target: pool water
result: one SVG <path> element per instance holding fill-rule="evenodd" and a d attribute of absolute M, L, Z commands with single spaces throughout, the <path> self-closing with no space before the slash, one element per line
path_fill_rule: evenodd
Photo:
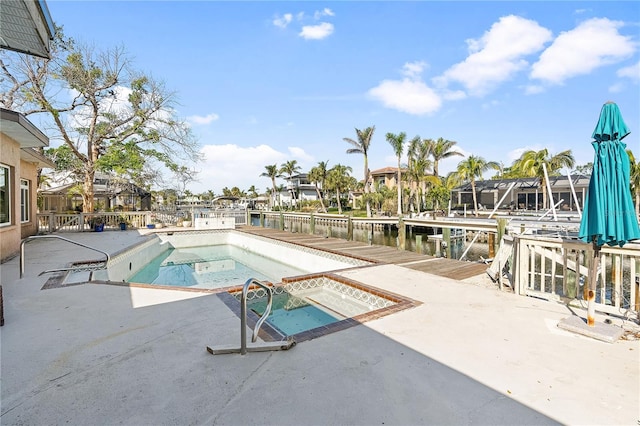
<path fill-rule="evenodd" d="M 170 248 L 154 259 L 142 269 L 127 280 L 130 282 L 169 286 L 213 289 L 231 286 L 240 285 L 250 278 L 255 278 L 262 281 L 279 282 L 283 277 L 304 274 L 309 272 L 260 255 L 235 246 L 226 244 L 208 246 L 177 248 Z"/>
<path fill-rule="evenodd" d="M 265 321 L 280 334 L 284 336 L 289 336 L 320 328 L 325 328 L 346 319 L 359 317 L 396 304 L 398 302 L 372 293 L 363 287 L 357 288 L 327 276 L 301 277 L 289 281 L 285 284 L 272 287 L 273 297 L 271 313 Z M 265 311 L 268 299 L 266 293 L 262 289 L 248 291 L 247 296 L 247 309 L 261 316 Z M 239 302 L 241 299 L 241 292 L 235 292 L 234 295 Z"/>
<path fill-rule="evenodd" d="M 307 299 L 298 297 L 286 292 L 279 294 L 274 294 L 273 296 L 271 312 L 266 321 L 266 322 L 285 336 L 291 335 L 337 322 L 346 318 L 335 312 L 330 312 L 326 309 L 321 309 L 319 305 L 313 304 Z M 267 302 L 266 298 L 261 298 L 247 301 L 247 309 L 261 316 L 264 312 Z"/>

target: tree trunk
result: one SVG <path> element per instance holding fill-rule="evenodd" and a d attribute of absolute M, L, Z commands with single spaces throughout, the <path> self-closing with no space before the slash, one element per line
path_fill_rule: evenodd
<path fill-rule="evenodd" d="M 478 206 L 476 192 L 475 181 L 473 180 L 471 180 L 472 191 L 474 206 L 474 214 L 477 218 L 478 216 Z"/>
<path fill-rule="evenodd" d="M 327 211 L 327 210 L 325 207 L 323 200 L 323 198 L 319 190 L 317 184 L 316 187 L 316 191 L 319 199 L 321 203 L 322 210 L 325 214 Z"/>
<path fill-rule="evenodd" d="M 397 213 L 399 217 L 402 216 L 402 197 L 401 180 L 400 159 L 399 157 L 398 159 L 398 171 L 397 175 L 398 179 L 397 184 L 397 192 L 398 202 Z"/>
<path fill-rule="evenodd" d="M 369 180 L 368 159 L 365 153 L 364 162 L 364 191 L 365 195 L 370 193 Z M 368 197 L 366 197 L 366 211 L 367 217 L 371 217 L 371 208 L 370 201 Z"/>
<path fill-rule="evenodd" d="M 340 197 L 340 191 L 338 190 L 336 190 L 336 194 L 338 207 L 338 214 L 342 214 L 342 211 Z"/>
<path fill-rule="evenodd" d="M 82 196 L 83 198 L 83 213 L 89 213 L 94 212 L 95 208 L 94 203 L 94 181 L 95 171 L 87 171 L 85 174 L 85 179 L 84 179 Z"/>

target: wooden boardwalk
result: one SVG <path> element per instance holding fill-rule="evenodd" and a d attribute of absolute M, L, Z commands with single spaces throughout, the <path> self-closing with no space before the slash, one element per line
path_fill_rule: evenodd
<path fill-rule="evenodd" d="M 439 258 L 386 246 L 370 245 L 362 242 L 352 241 L 336 238 L 328 238 L 309 234 L 295 233 L 268 228 L 249 226 L 237 227 L 240 231 L 273 239 L 355 257 L 382 264 L 394 264 L 416 270 L 454 279 L 461 280 L 482 274 L 486 272 L 488 265 L 475 262 L 468 262 L 451 259 Z"/>

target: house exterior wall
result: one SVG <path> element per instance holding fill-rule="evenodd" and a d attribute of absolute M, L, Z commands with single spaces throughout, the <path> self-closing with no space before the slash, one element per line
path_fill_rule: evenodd
<path fill-rule="evenodd" d="M 0 226 L 0 262 L 18 253 L 22 239 L 37 233 L 37 168 L 35 164 L 20 159 L 20 144 L 4 134 L 0 133 L 0 164 L 9 168 L 9 194 L 10 216 L 9 223 Z M 29 214 L 26 221 L 21 221 L 21 179 L 29 182 Z"/>

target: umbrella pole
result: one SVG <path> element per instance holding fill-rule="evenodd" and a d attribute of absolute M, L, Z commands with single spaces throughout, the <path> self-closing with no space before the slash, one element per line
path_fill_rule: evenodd
<path fill-rule="evenodd" d="M 598 268 L 600 257 L 600 248 L 594 240 L 593 245 L 594 254 L 589 277 L 589 286 L 587 292 L 588 309 L 587 310 L 587 325 L 591 327 L 595 327 L 595 295 L 597 282 Z"/>

